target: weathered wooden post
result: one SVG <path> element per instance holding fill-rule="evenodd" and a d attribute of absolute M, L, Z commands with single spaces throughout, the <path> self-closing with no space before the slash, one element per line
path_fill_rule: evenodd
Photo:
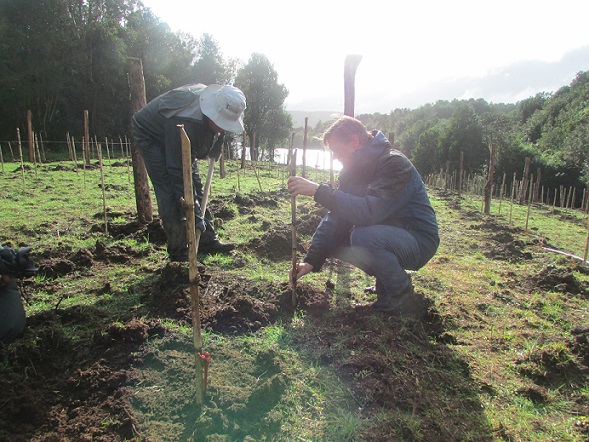
<path fill-rule="evenodd" d="M 460 156 L 460 166 L 458 184 L 458 197 L 462 196 L 461 195 L 462 187 L 462 179 L 464 171 L 464 153 L 465 152 L 461 151 Z"/>
<path fill-rule="evenodd" d="M 89 131 L 88 114 L 88 110 L 84 110 L 84 143 L 85 161 L 86 165 L 90 165 L 90 146 Z"/>
<path fill-rule="evenodd" d="M 498 209 L 498 213 L 500 216 L 501 210 L 501 206 L 505 190 L 506 178 L 506 172 L 504 172 L 503 177 L 502 184 L 500 190 L 500 196 Z"/>
<path fill-rule="evenodd" d="M 108 235 L 108 221 L 107 214 L 106 195 L 105 184 L 104 173 L 102 153 L 102 148 L 99 143 L 97 146 L 97 152 L 99 163 L 101 180 L 101 184 L 103 201 L 103 211 L 104 229 L 104 233 Z"/>
<path fill-rule="evenodd" d="M 308 126 L 308 117 L 305 117 L 304 131 L 303 144 L 302 165 L 302 170 L 301 175 L 302 177 L 306 177 L 306 154 L 307 148 Z"/>
<path fill-rule="evenodd" d="M 495 144 L 491 144 L 489 165 L 488 176 L 484 191 L 484 214 L 490 214 L 490 210 L 492 195 L 492 189 L 494 178 L 494 165 L 495 151 L 496 147 Z"/>
<path fill-rule="evenodd" d="M 524 204 L 527 191 L 528 180 L 531 157 L 526 157 L 525 160 L 524 170 L 523 173 L 521 189 L 519 197 L 519 204 L 522 205 Z"/>
<path fill-rule="evenodd" d="M 292 304 L 295 308 L 297 304 L 297 294 L 296 290 L 297 282 L 297 268 L 298 264 L 297 251 L 297 230 L 296 223 L 297 225 L 296 210 L 296 195 L 291 195 L 291 228 L 292 236 L 291 240 L 292 254 L 292 278 L 291 282 L 292 294 Z M 297 154 L 292 143 L 289 150 L 291 176 L 296 176 L 297 172 L 296 158 Z"/>
<path fill-rule="evenodd" d="M 34 143 L 32 125 L 32 114 L 31 110 L 27 110 L 26 114 L 27 122 L 28 149 L 28 152 L 29 162 L 34 162 L 34 154 Z"/>
<path fill-rule="evenodd" d="M 246 159 L 246 134 L 245 130 L 242 134 L 242 143 L 241 162 L 241 169 L 245 169 Z"/>
<path fill-rule="evenodd" d="M 355 77 L 358 66 L 362 58 L 362 55 L 355 54 L 346 56 L 344 67 L 344 114 L 348 116 L 354 117 L 355 89 Z"/>
<path fill-rule="evenodd" d="M 153 212 L 149 187 L 148 176 L 143 159 L 134 141 L 132 141 L 130 146 L 133 168 L 133 173 L 137 212 L 139 222 L 146 224 L 153 220 Z M 145 83 L 143 74 L 142 61 L 136 58 L 128 58 L 131 99 L 131 115 L 138 111 L 146 105 Z"/>
<path fill-rule="evenodd" d="M 26 191 L 26 185 L 24 167 L 21 139 L 20 132 L 19 128 L 17 128 L 17 142 L 18 148 L 21 167 L 21 174 L 23 186 L 23 193 L 27 192 Z"/>

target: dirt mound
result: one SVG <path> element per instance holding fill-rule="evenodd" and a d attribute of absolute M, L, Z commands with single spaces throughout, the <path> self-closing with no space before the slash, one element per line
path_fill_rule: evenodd
<path fill-rule="evenodd" d="M 562 343 L 552 343 L 531 351 L 528 355 L 522 357 L 517 361 L 517 365 L 520 372 L 541 386 L 566 389 L 585 383 L 585 380 L 588 368 L 571 357 L 566 345 Z M 582 351 L 580 347 L 575 348 Z M 575 346 L 576 342 L 571 345 Z"/>
<path fill-rule="evenodd" d="M 123 324 L 118 323 L 102 328 L 100 322 L 105 315 L 93 307 L 75 307 L 68 309 L 59 309 L 32 316 L 28 319 L 29 327 L 36 330 L 33 342 L 23 338 L 12 344 L 13 351 L 0 353 L 1 361 L 5 366 L 4 375 L 0 380 L 0 388 L 7 404 L 0 416 L 0 440 L 22 441 L 35 440 L 42 434 L 42 440 L 128 440 L 134 437 L 134 422 L 128 410 L 129 405 L 128 386 L 135 381 L 132 365 L 136 360 L 134 356 L 146 339 L 154 335 L 163 336 L 163 329 L 157 322 L 149 323 L 137 318 Z M 92 324 L 83 344 L 71 340 L 63 326 L 87 327 Z"/>
<path fill-rule="evenodd" d="M 581 361 L 585 366 L 589 367 L 589 327 L 577 327 L 572 330 L 572 338 L 568 345 L 575 354 L 579 357 Z"/>
<path fill-rule="evenodd" d="M 204 328 L 208 328 L 218 332 L 229 332 L 233 333 L 259 329 L 274 320 L 279 314 L 279 295 L 281 288 L 270 285 L 262 286 L 254 284 L 244 278 L 239 278 L 235 280 L 227 280 L 225 276 L 207 274 L 204 266 L 200 265 L 199 270 L 200 277 L 199 286 L 201 324 Z M 191 323 L 191 310 L 190 289 L 188 285 L 188 265 L 181 263 L 168 263 L 162 270 L 147 296 L 150 308 L 157 316 L 172 318 L 187 324 Z"/>
<path fill-rule="evenodd" d="M 47 250 L 40 254 L 32 257 L 39 267 L 39 274 L 44 277 L 50 279 L 54 279 L 77 272 L 87 273 L 89 268 L 93 267 L 96 261 L 101 261 L 105 263 L 126 263 L 135 258 L 140 258 L 146 256 L 150 251 L 146 249 L 142 250 L 136 250 L 129 246 L 119 244 L 107 245 L 101 241 L 97 241 L 93 250 L 81 249 L 74 252 L 62 249 L 55 249 Z"/>
<path fill-rule="evenodd" d="M 124 223 L 114 223 L 108 220 L 107 224 L 108 234 L 115 239 L 132 238 L 142 241 L 147 241 L 152 244 L 161 245 L 165 245 L 167 242 L 166 234 L 159 218 L 155 218 L 150 223 L 146 224 L 142 223 L 135 219 Z M 104 232 L 104 223 L 96 224 L 91 227 L 91 232 Z M 112 217 L 115 215 L 111 214 L 108 216 Z"/>
<path fill-rule="evenodd" d="M 521 286 L 529 293 L 536 291 L 551 291 L 574 294 L 580 294 L 587 297 L 589 293 L 586 284 L 576 278 L 571 268 L 567 267 L 558 267 L 551 265 L 541 270 L 537 275 L 529 276 L 522 281 Z"/>
<path fill-rule="evenodd" d="M 288 257 L 292 256 L 292 231 L 291 227 L 284 224 L 276 224 L 275 227 L 265 233 L 260 237 L 253 238 L 247 245 L 247 247 L 253 249 L 258 256 L 263 259 L 270 259 L 274 260 L 283 259 L 288 259 Z M 305 251 L 299 240 L 297 247 L 300 253 L 304 253 Z"/>

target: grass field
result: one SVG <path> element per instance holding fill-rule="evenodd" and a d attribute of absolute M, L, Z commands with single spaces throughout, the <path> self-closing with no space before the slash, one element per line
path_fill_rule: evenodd
<path fill-rule="evenodd" d="M 433 188 L 428 189 L 438 217 L 442 242 L 434 260 L 413 275 L 414 285 L 429 303 L 428 317 L 422 320 L 373 313 L 368 306 L 375 298 L 362 289 L 374 282 L 358 270 L 336 260 L 298 283 L 300 308 L 292 309 L 287 275 L 291 262 L 291 205 L 285 186 L 288 169 L 263 163 L 240 171 L 238 163 L 228 162 L 226 178 L 214 177 L 210 203 L 221 238 L 239 245 L 231 256 L 199 256 L 203 348 L 212 356 L 206 402 L 200 406 L 195 399 L 195 366 L 187 264 L 167 263 L 163 231 L 157 217 L 147 227 L 137 223 L 132 176 L 125 161 L 104 162 L 104 194 L 99 166 L 84 169 L 69 162 L 49 163 L 36 168 L 7 162 L 0 178 L 0 244 L 7 247 L 32 246 L 32 257 L 42 268 L 37 276 L 21 281 L 29 323 L 22 338 L 0 349 L 0 389 L 5 392 L 0 420 L 0 440 L 271 441 L 586 441 L 589 437 L 589 322 L 588 318 L 589 268 L 581 261 L 546 248 L 584 257 L 587 234 L 587 216 L 581 212 L 535 205 L 523 206 L 493 200 L 490 215 L 483 215 L 481 196 L 466 195 L 460 198 Z M 324 211 L 309 198 L 299 196 L 297 206 L 300 257 Z M 327 182 L 329 174 L 311 169 L 309 178 Z"/>

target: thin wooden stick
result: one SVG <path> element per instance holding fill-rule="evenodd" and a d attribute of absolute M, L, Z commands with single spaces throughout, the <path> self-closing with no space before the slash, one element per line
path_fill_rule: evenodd
<path fill-rule="evenodd" d="M 18 129 L 17 127 L 17 143 L 19 152 L 19 156 L 21 165 L 21 172 L 23 187 L 23 193 L 26 193 L 26 185 L 24 167 L 23 157 L 22 150 L 22 146 L 19 127 Z"/>
<path fill-rule="evenodd" d="M 97 144 L 97 150 L 100 170 L 103 202 L 103 206 L 104 228 L 104 233 L 108 235 L 107 207 L 106 202 L 106 193 L 105 186 L 104 173 L 102 155 L 102 149 L 101 144 Z"/>
<path fill-rule="evenodd" d="M 291 282 L 292 292 L 292 304 L 295 308 L 297 304 L 297 294 L 296 290 L 297 280 L 297 268 L 298 264 L 297 251 L 297 231 L 296 226 L 297 222 L 296 217 L 296 197 L 294 194 L 291 198 L 291 211 L 292 233 L 292 278 Z M 291 148 L 292 153 L 290 162 L 291 176 L 296 176 L 297 171 L 296 168 L 296 162 L 297 150 Z"/>
<path fill-rule="evenodd" d="M 589 218 L 588 216 L 587 223 L 587 233 L 586 242 L 583 260 L 584 263 L 587 263 L 587 258 L 589 250 Z M 588 200 L 588 204 L 589 206 L 589 202 Z"/>
<path fill-rule="evenodd" d="M 254 162 L 252 161 L 250 161 L 251 166 L 252 165 L 257 181 L 259 186 L 260 192 L 264 192 L 263 191 L 260 179 L 258 173 L 257 169 Z"/>

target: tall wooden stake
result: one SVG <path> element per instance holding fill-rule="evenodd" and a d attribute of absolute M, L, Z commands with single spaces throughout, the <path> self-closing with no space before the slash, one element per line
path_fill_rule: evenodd
<path fill-rule="evenodd" d="M 35 162 L 34 141 L 32 126 L 32 114 L 31 110 L 27 110 L 26 114 L 27 118 L 27 124 L 28 146 L 28 150 L 29 162 Z"/>
<path fill-rule="evenodd" d="M 147 224 L 153 220 L 153 213 L 150 193 L 148 176 L 144 161 L 134 140 L 130 145 L 130 155 L 132 160 L 133 168 L 134 185 L 137 211 L 137 216 L 140 223 Z M 141 59 L 129 58 L 128 57 L 131 99 L 131 115 L 132 115 L 146 105 L 146 101 L 145 84 Z M 127 161 L 127 173 L 129 173 L 129 166 Z"/>
<path fill-rule="evenodd" d="M 24 167 L 23 157 L 22 150 L 22 146 L 21 142 L 20 131 L 18 127 L 17 129 L 17 141 L 18 147 L 21 166 L 21 172 L 23 187 L 23 193 L 26 193 L 26 185 Z"/>
<path fill-rule="evenodd" d="M 308 127 L 308 117 L 305 117 L 304 131 L 303 146 L 302 165 L 302 169 L 301 176 L 306 178 L 306 153 L 307 149 Z"/>
<path fill-rule="evenodd" d="M 88 110 L 84 110 L 83 117 L 84 115 L 84 139 L 83 143 L 85 155 L 85 163 L 86 165 L 90 165 L 90 146 L 89 131 L 88 114 Z"/>
<path fill-rule="evenodd" d="M 354 117 L 355 88 L 355 77 L 358 66 L 362 58 L 362 55 L 355 54 L 346 56 L 344 64 L 344 114 L 348 116 Z"/>
<path fill-rule="evenodd" d="M 489 165 L 488 176 L 487 181 L 485 186 L 484 197 L 484 214 L 490 214 L 491 201 L 492 197 L 492 189 L 494 178 L 494 170 L 495 148 L 495 144 L 491 144 Z"/>
<path fill-rule="evenodd" d="M 295 308 L 297 304 L 297 295 L 296 291 L 297 281 L 297 266 L 298 262 L 297 253 L 297 235 L 296 222 L 297 224 L 296 215 L 296 196 L 292 195 L 291 198 L 291 208 L 292 242 L 291 240 L 292 248 L 292 278 L 291 282 L 292 294 L 292 304 Z M 295 150 L 291 144 L 290 163 L 291 176 L 296 176 L 297 172 L 296 167 L 296 148 Z"/>
<path fill-rule="evenodd" d="M 200 356 L 202 349 L 202 343 L 200 309 L 199 278 L 197 256 L 198 243 L 200 238 L 200 230 L 195 228 L 195 214 L 194 210 L 195 206 L 193 189 L 191 151 L 191 144 L 183 125 L 179 125 L 181 134 L 182 144 L 182 155 L 185 211 L 187 232 L 188 251 L 189 259 L 189 284 L 191 299 L 191 307 L 193 331 L 193 342 L 195 350 L 196 382 L 196 397 L 198 404 L 204 403 L 204 394 L 205 390 L 204 381 L 204 361 Z"/>
<path fill-rule="evenodd" d="M 106 194 L 105 185 L 104 172 L 102 154 L 102 149 L 101 144 L 97 144 L 97 150 L 100 170 L 101 182 L 103 201 L 103 205 L 104 233 L 108 235 L 107 207 L 106 202 Z"/>

